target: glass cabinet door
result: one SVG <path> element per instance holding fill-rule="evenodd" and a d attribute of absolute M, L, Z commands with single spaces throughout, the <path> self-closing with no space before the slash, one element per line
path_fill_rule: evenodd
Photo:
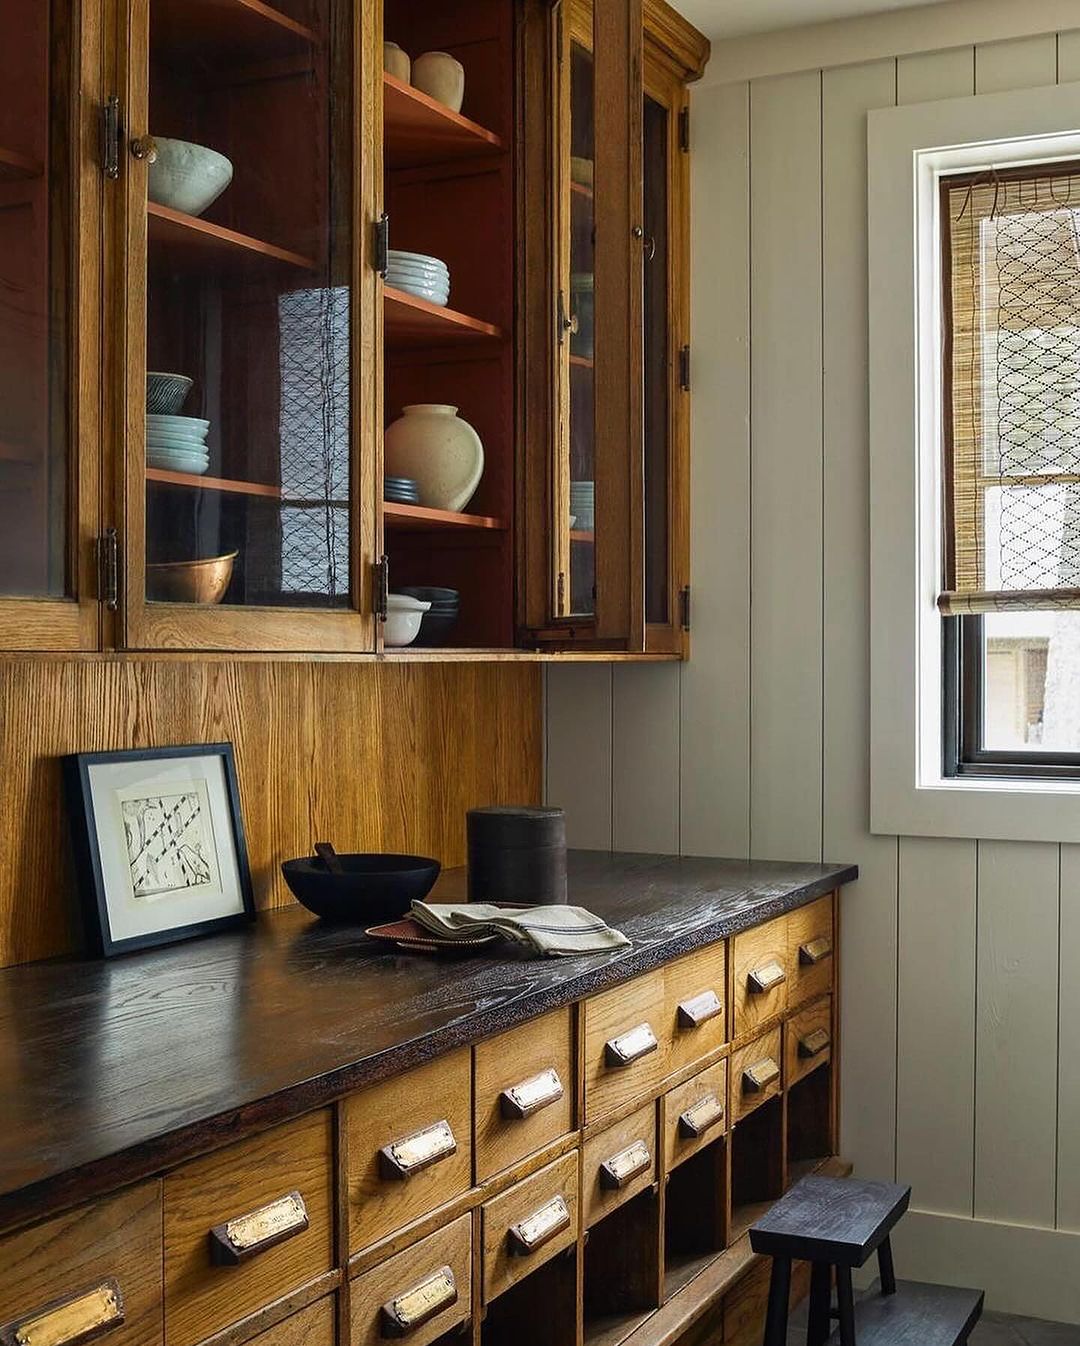
<path fill-rule="evenodd" d="M 101 17 L 91 0 L 80 7 L 54 0 L 6 0 L 0 11 L 0 66 L 5 94 L 0 104 L 0 649 L 90 649 L 98 643 L 99 612 L 93 566 L 97 508 L 100 291 L 99 287 L 100 165 L 81 158 L 76 118 L 80 88 L 93 98 L 99 71 L 97 46 L 88 34 L 100 31 Z"/>
<path fill-rule="evenodd" d="M 139 0 L 131 33 L 130 124 L 126 149 L 128 240 L 126 642 L 129 646 L 308 650 L 373 648 L 372 623 L 361 617 L 356 499 L 357 430 L 363 411 L 353 394 L 358 304 L 374 277 L 360 270 L 358 165 L 360 80 L 355 49 L 354 0 L 281 0 L 255 6 L 238 0 Z"/>

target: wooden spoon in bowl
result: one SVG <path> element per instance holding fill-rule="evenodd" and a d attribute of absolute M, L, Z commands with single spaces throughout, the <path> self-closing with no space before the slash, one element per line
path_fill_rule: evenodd
<path fill-rule="evenodd" d="M 316 856 L 321 859 L 329 873 L 337 875 L 344 875 L 346 871 L 342 865 L 333 846 L 329 843 L 320 842 L 315 844 L 314 849 Z"/>

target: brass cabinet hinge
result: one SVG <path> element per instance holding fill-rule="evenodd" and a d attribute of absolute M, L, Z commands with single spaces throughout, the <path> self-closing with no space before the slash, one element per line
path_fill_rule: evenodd
<path fill-rule="evenodd" d="M 120 558 L 118 534 L 116 528 L 109 528 L 97 539 L 98 579 L 98 599 L 111 613 L 119 609 L 119 588 Z"/>
<path fill-rule="evenodd" d="M 691 388 L 691 347 L 687 344 L 680 348 L 678 361 L 679 371 L 679 389 L 684 392 L 689 392 Z"/>
<path fill-rule="evenodd" d="M 690 148 L 690 111 L 689 106 L 684 106 L 680 111 L 678 121 L 678 127 L 679 147 L 682 152 L 688 153 Z"/>
<path fill-rule="evenodd" d="M 122 126 L 122 115 L 120 97 L 114 94 L 108 97 L 103 107 L 102 122 L 103 131 L 102 150 L 102 164 L 104 175 L 108 180 L 117 180 L 120 174 Z"/>
<path fill-rule="evenodd" d="M 389 258 L 389 218 L 388 213 L 384 211 L 374 225 L 373 260 L 373 267 L 376 272 L 385 279 L 388 270 Z"/>
<path fill-rule="evenodd" d="M 388 556 L 384 554 L 373 565 L 372 601 L 374 614 L 377 620 L 386 621 L 388 613 L 389 577 L 389 565 Z"/>
<path fill-rule="evenodd" d="M 686 631 L 690 631 L 691 605 L 691 590 L 690 585 L 684 585 L 680 591 L 680 625 L 682 630 Z"/>

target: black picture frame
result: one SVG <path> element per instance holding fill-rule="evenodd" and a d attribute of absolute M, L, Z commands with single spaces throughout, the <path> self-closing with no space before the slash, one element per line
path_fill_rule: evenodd
<path fill-rule="evenodd" d="M 255 919 L 254 897 L 232 743 L 219 743 L 71 754 L 62 758 L 62 772 L 71 828 L 76 877 L 86 937 L 91 952 L 105 958 L 246 926 Z M 219 757 L 226 791 L 234 859 L 243 910 L 218 917 L 123 938 L 113 938 L 99 835 L 89 769 L 101 765 Z"/>

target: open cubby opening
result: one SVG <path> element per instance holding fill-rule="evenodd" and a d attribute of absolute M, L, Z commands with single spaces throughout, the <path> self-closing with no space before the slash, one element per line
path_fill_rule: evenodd
<path fill-rule="evenodd" d="M 789 1185 L 817 1167 L 836 1150 L 832 1129 L 832 1064 L 827 1060 L 791 1086 L 788 1092 L 787 1148 Z"/>
<path fill-rule="evenodd" d="M 481 1346 L 566 1346 L 577 1339 L 577 1251 L 575 1246 L 551 1259 L 486 1306 L 481 1329 Z"/>
<path fill-rule="evenodd" d="M 669 1174 L 665 1197 L 664 1268 L 664 1296 L 665 1300 L 693 1278 L 725 1247 L 727 1219 L 727 1165 L 726 1140 L 721 1137 L 692 1156 Z"/>
<path fill-rule="evenodd" d="M 731 1134 L 731 1218 L 729 1239 L 732 1243 L 745 1232 L 773 1201 L 782 1196 L 784 1184 L 783 1098 L 777 1095 L 740 1120 Z"/>
<path fill-rule="evenodd" d="M 651 1188 L 636 1196 L 600 1221 L 588 1231 L 584 1257 L 583 1313 L 585 1341 L 591 1346 L 616 1346 L 651 1312 L 659 1306 L 661 1295 L 660 1213 L 658 1197 Z"/>

